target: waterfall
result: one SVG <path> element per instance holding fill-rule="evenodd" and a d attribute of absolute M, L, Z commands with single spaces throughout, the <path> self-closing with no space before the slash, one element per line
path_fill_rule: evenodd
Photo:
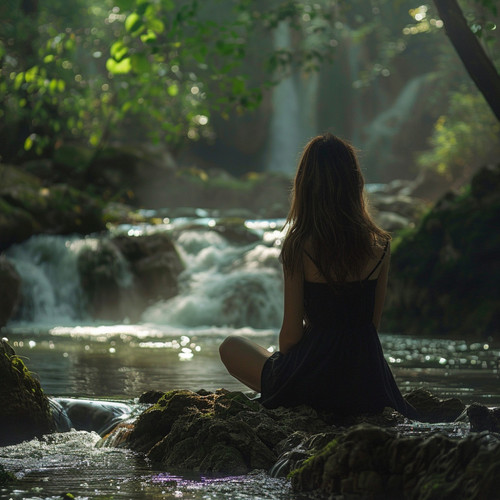
<path fill-rule="evenodd" d="M 184 228 L 186 221 L 176 223 L 174 219 L 167 228 L 153 229 L 169 232 L 185 265 L 185 269 L 179 278 L 179 295 L 153 304 L 144 311 L 141 321 L 151 324 L 179 327 L 250 327 L 260 329 L 277 328 L 281 321 L 283 304 L 282 275 L 278 258 L 280 232 L 276 230 L 277 223 L 262 222 L 269 228 L 260 231 L 261 238 L 250 244 L 230 241 L 207 224 L 193 229 Z M 129 271 L 128 263 L 117 249 L 112 252 L 106 252 L 109 246 L 109 235 L 91 238 L 39 235 L 9 249 L 6 255 L 21 276 L 22 286 L 22 304 L 13 323 L 69 325 L 93 321 L 87 312 L 89 299 L 81 277 L 105 266 L 107 274 L 113 274 L 120 288 L 134 292 L 135 282 Z M 146 226 L 136 230 L 146 233 L 154 228 Z M 113 302 L 113 298 L 104 294 L 100 300 Z M 93 267 L 95 259 L 100 267 Z M 100 255 L 106 257 L 99 262 Z"/>
<path fill-rule="evenodd" d="M 283 293 L 279 259 L 279 249 L 259 243 L 245 246 L 233 245 L 214 232 L 184 231 L 177 240 L 177 245 L 187 267 L 185 272 L 181 275 L 181 293 L 174 298 L 153 305 L 143 315 L 143 320 L 151 323 L 190 327 L 205 326 L 226 326 L 237 327 L 249 326 L 260 329 L 277 328 L 281 322 Z"/>
<path fill-rule="evenodd" d="M 15 245 L 6 252 L 6 256 L 13 264 L 22 279 L 22 305 L 18 315 L 20 320 L 40 323 L 57 321 L 63 323 L 84 317 L 83 298 L 77 264 L 78 239 L 74 238 L 70 239 L 61 236 L 37 235 L 22 244 Z"/>
<path fill-rule="evenodd" d="M 318 78 L 318 73 L 306 75 L 293 68 L 291 74 L 280 81 L 273 91 L 272 100 L 273 111 L 271 116 L 268 152 L 267 170 L 293 175 L 297 162 L 299 153 L 309 138 L 316 134 L 317 117 L 316 117 Z M 275 49 L 292 50 L 292 44 L 290 28 L 288 22 L 282 20 L 274 31 L 274 43 Z"/>

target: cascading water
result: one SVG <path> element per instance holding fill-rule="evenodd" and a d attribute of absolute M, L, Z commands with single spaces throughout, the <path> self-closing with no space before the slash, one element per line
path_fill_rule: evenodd
<path fill-rule="evenodd" d="M 36 235 L 26 242 L 12 247 L 6 253 L 7 257 L 14 265 L 21 277 L 23 299 L 21 309 L 18 314 L 19 318 L 24 321 L 42 323 L 56 320 L 63 323 L 81 318 L 84 314 L 82 293 L 77 265 L 77 254 L 81 245 L 77 239 L 45 235 Z"/>
<path fill-rule="evenodd" d="M 296 165 L 299 152 L 307 140 L 316 133 L 316 118 L 318 74 L 302 74 L 297 70 L 292 69 L 290 75 L 285 78 L 274 88 L 272 98 L 273 112 L 271 116 L 267 169 L 269 171 L 281 172 L 292 175 Z M 288 22 L 282 21 L 278 25 L 274 32 L 274 45 L 276 50 L 291 50 L 292 44 L 290 28 Z"/>
<path fill-rule="evenodd" d="M 130 233 L 135 235 L 150 231 L 166 231 L 171 235 L 186 267 L 179 279 L 180 293 L 174 298 L 154 304 L 144 312 L 143 322 L 180 327 L 243 327 L 248 326 L 259 329 L 277 328 L 281 320 L 282 306 L 282 280 L 278 258 L 279 250 L 273 241 L 257 241 L 248 245 L 233 244 L 210 227 L 199 222 L 196 230 L 180 230 L 175 221 L 166 226 L 134 228 Z M 94 251 L 107 246 L 108 235 L 84 238 L 42 235 L 33 237 L 23 244 L 14 246 L 6 254 L 22 278 L 22 305 L 15 322 L 38 324 L 70 324 L 76 321 L 91 321 L 85 309 L 86 297 L 81 285 L 79 258 L 84 251 Z M 118 278 L 118 283 L 124 290 L 133 286 L 132 279 L 127 263 L 118 250 L 106 254 L 105 264 Z M 267 239 L 272 232 L 264 231 Z"/>
<path fill-rule="evenodd" d="M 188 267 L 181 277 L 181 294 L 163 303 L 156 304 L 143 314 L 143 320 L 150 322 L 192 327 L 201 326 L 225 326 L 238 327 L 249 326 L 260 329 L 269 328 L 277 328 L 281 319 L 282 297 L 282 286 L 278 260 L 279 248 L 258 244 L 254 244 L 241 247 L 229 244 L 224 238 L 212 232 L 185 231 L 177 238 L 177 245 Z"/>

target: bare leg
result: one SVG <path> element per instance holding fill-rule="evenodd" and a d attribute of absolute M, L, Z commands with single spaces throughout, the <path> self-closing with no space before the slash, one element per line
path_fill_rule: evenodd
<path fill-rule="evenodd" d="M 228 336 L 219 347 L 221 359 L 230 374 L 241 382 L 257 392 L 261 391 L 261 374 L 265 361 L 273 354 L 259 345 L 242 337 L 234 336 Z"/>

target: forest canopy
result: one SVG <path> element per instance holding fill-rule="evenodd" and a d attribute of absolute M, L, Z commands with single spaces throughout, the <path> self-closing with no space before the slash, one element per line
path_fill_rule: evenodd
<path fill-rule="evenodd" d="M 338 63 L 338 54 L 346 43 L 362 45 L 361 68 L 351 86 L 361 99 L 364 92 L 384 80 L 409 78 L 420 71 L 434 80 L 429 97 L 421 104 L 432 123 L 426 150 L 420 151 L 416 162 L 422 167 L 460 175 L 469 160 L 482 156 L 485 162 L 498 155 L 499 123 L 474 83 L 457 63 L 456 55 L 444 32 L 444 27 L 435 5 L 406 0 L 339 1 L 333 0 L 274 1 L 228 0 L 76 0 L 70 3 L 63 0 L 8 0 L 0 5 L 0 161 L 17 163 L 38 157 L 52 157 L 62 144 L 76 142 L 95 150 L 112 141 L 146 141 L 163 144 L 174 156 L 195 141 L 212 141 L 216 135 L 215 116 L 224 119 L 255 110 L 280 80 L 295 72 L 311 74 Z M 497 71 L 500 66 L 497 7 L 493 0 L 464 0 L 459 3 L 468 25 Z M 290 47 L 275 47 L 272 33 L 284 22 L 292 33 Z"/>

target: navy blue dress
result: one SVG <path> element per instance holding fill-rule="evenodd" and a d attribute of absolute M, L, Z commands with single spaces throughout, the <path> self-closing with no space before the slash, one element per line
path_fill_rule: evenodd
<path fill-rule="evenodd" d="M 369 279 L 382 261 L 383 257 L 365 280 L 332 286 L 326 283 L 304 281 L 305 330 L 302 339 L 285 354 L 276 351 L 266 362 L 263 368 L 261 383 L 261 403 L 270 409 L 280 406 L 290 407 L 305 404 L 319 410 L 328 410 L 343 416 L 380 412 L 385 407 L 390 407 L 411 418 L 416 418 L 416 410 L 403 399 L 384 356 L 377 331 L 372 321 L 374 309 L 377 279 Z"/>

